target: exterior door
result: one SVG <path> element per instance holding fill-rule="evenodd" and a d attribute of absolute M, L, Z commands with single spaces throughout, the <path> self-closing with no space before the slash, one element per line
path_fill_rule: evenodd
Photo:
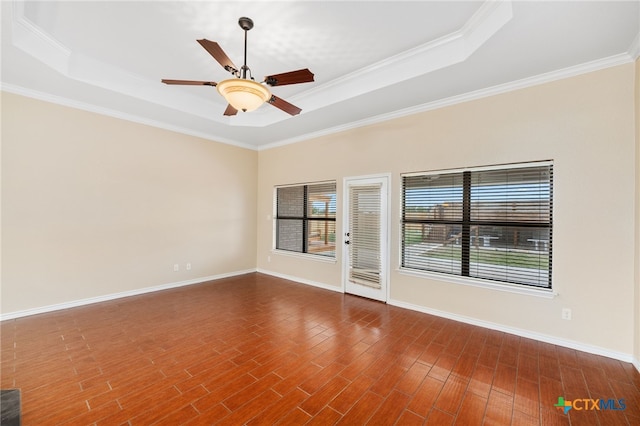
<path fill-rule="evenodd" d="M 381 176 L 358 178 L 346 178 L 344 188 L 344 221 L 343 280 L 345 292 L 381 301 L 387 302 L 388 274 L 388 229 L 389 225 L 388 200 L 389 176 Z"/>

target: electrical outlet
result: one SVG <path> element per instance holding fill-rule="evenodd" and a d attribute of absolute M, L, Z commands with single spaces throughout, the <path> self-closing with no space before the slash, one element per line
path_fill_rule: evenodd
<path fill-rule="evenodd" d="M 572 318 L 572 313 L 571 309 L 567 308 L 563 308 L 562 311 L 562 319 L 567 320 L 571 320 Z"/>
<path fill-rule="evenodd" d="M 271 262 L 271 258 L 269 255 L 267 258 L 268 263 L 269 262 Z"/>
<path fill-rule="evenodd" d="M 175 271 L 179 271 L 179 264 L 174 264 L 173 270 Z"/>
<path fill-rule="evenodd" d="M 187 263 L 186 266 L 186 270 L 191 270 L 191 263 Z"/>

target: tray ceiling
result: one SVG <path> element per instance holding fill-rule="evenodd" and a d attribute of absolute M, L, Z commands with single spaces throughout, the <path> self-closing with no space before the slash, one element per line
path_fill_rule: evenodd
<path fill-rule="evenodd" d="M 631 61 L 639 55 L 640 1 L 543 2 L 480 1 L 332 1 L 116 2 L 28 2 L 2 2 L 2 89 L 9 91 L 227 143 L 258 149 L 299 141 L 324 134 Z M 248 34 L 248 64 L 257 80 L 267 75 L 308 67 L 315 75 L 315 82 L 274 88 L 272 93 L 302 108 L 302 114 L 293 117 L 269 105 L 232 117 L 222 116 L 226 103 L 214 88 L 205 86 L 167 86 L 159 82 L 163 78 L 222 81 L 230 76 L 195 40 L 201 38 L 217 41 L 236 64 L 243 63 L 243 32 L 237 24 L 239 16 L 250 16 L 256 25 Z"/>

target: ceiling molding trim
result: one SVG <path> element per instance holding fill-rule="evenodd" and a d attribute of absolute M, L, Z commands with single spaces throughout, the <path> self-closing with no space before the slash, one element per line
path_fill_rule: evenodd
<path fill-rule="evenodd" d="M 41 92 L 6 83 L 0 83 L 0 91 L 11 93 L 43 101 L 88 112 L 94 113 L 106 116 L 152 127 L 166 130 L 215 142 L 252 150 L 257 150 L 256 146 L 229 139 L 191 130 L 183 127 L 170 125 L 165 123 L 118 111 L 101 107 L 86 103 L 77 101 L 62 97 Z"/>
<path fill-rule="evenodd" d="M 515 81 L 435 101 L 385 114 L 380 115 L 311 133 L 288 139 L 268 144 L 258 147 L 259 151 L 266 150 L 349 130 L 420 113 L 505 93 L 556 81 L 608 68 L 633 62 L 634 58 L 626 52 L 625 53 L 582 64 L 574 67 L 570 67 Z"/>
<path fill-rule="evenodd" d="M 169 94 L 167 87 L 159 81 L 155 82 L 93 58 L 82 54 L 72 53 L 70 59 L 67 76 L 73 80 L 129 96 L 164 107 L 169 108 L 211 121 L 226 123 L 227 118 L 221 115 L 217 116 L 213 114 L 220 106 L 216 103 L 178 90 Z"/>
<path fill-rule="evenodd" d="M 304 106 L 303 113 L 318 109 L 421 75 L 464 61 L 513 18 L 511 0 L 486 0 L 459 30 L 358 70 L 345 76 L 303 92 L 291 98 L 291 102 L 298 102 Z M 179 90 L 173 90 L 170 98 L 165 90 L 161 90 L 160 82 L 153 82 L 135 75 L 91 57 L 73 52 L 24 16 L 24 4 L 20 1 L 13 1 L 13 44 L 17 47 L 70 79 L 143 100 L 209 120 L 234 126 L 251 127 L 265 127 L 291 118 L 276 110 L 264 110 L 257 114 L 235 116 L 231 118 L 210 114 L 218 104 L 201 99 Z"/>
<path fill-rule="evenodd" d="M 63 75 L 70 79 L 149 102 L 212 121 L 228 124 L 228 117 L 211 115 L 219 105 L 181 91 L 174 91 L 170 95 L 163 84 L 158 81 L 151 81 L 86 55 L 75 53 L 27 18 L 24 14 L 24 2 L 15 0 L 12 4 L 12 44 L 19 49 Z"/>
<path fill-rule="evenodd" d="M 91 112 L 180 133 L 242 148 L 260 151 L 300 142 L 394 119 L 449 106 L 555 81 L 615 66 L 629 63 L 635 60 L 630 53 L 625 53 L 606 58 L 524 79 L 463 94 L 405 109 L 357 121 L 334 127 L 263 145 L 258 147 L 227 138 L 219 137 L 148 119 L 97 106 L 4 83 L 0 84 L 0 90 L 48 102 Z"/>
<path fill-rule="evenodd" d="M 159 81 L 152 81 L 87 55 L 75 53 L 25 16 L 24 2 L 20 0 L 13 0 L 12 5 L 12 45 L 71 80 L 125 95 L 211 121 L 232 126 L 262 127 L 288 119 L 290 116 L 284 115 L 279 111 L 271 111 L 253 115 L 247 119 L 239 118 L 239 120 L 222 115 L 223 108 L 221 104 L 198 97 L 176 88 L 169 89 Z M 219 115 L 212 114 L 217 110 L 221 111 Z"/>
<path fill-rule="evenodd" d="M 16 0 L 12 2 L 12 44 L 23 51 L 57 71 L 66 75 L 68 70 L 69 59 L 72 53 L 69 49 L 24 16 L 24 2 Z"/>
<path fill-rule="evenodd" d="M 466 45 L 469 47 L 465 59 L 489 39 L 500 29 L 513 18 L 512 0 L 500 0 L 494 1 L 488 0 L 482 6 L 469 20 L 459 32 L 465 36 Z"/>
<path fill-rule="evenodd" d="M 511 0 L 500 0 L 498 1 L 485 1 L 476 12 L 459 30 L 393 56 L 321 85 L 315 86 L 291 99 L 295 102 L 298 98 L 304 106 L 304 111 L 309 112 L 422 75 L 465 61 L 472 54 L 511 20 L 513 16 Z M 235 119 L 238 125 L 251 125 L 242 116 Z M 275 121 L 266 122 L 269 116 L 264 114 L 262 126 L 275 123 Z"/>
<path fill-rule="evenodd" d="M 380 71 L 384 74 L 389 73 L 391 80 L 387 79 L 390 83 L 377 85 L 376 89 L 400 82 L 412 77 L 423 75 L 465 59 L 478 47 L 486 41 L 512 18 L 511 0 L 486 1 L 461 29 L 449 34 L 360 69 L 348 75 L 333 80 L 322 85 L 318 85 L 300 94 L 299 98 L 336 88 L 343 92 L 346 85 L 350 85 L 362 78 Z M 466 52 L 466 57 L 460 58 L 463 53 L 460 49 L 465 43 L 476 47 Z M 435 59 L 442 65 L 436 65 L 430 62 L 425 62 L 425 59 Z M 411 72 L 407 71 L 414 65 L 419 65 Z M 478 39 L 473 40 L 474 34 L 479 34 Z M 376 74 L 374 80 L 379 81 Z M 397 71 L 401 75 L 395 75 Z"/>
<path fill-rule="evenodd" d="M 628 50 L 629 55 L 635 60 L 636 59 L 640 56 L 640 32 L 639 32 L 634 39 Z"/>

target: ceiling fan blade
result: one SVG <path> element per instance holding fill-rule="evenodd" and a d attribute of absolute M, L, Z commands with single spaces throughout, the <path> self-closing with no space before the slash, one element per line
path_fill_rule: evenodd
<path fill-rule="evenodd" d="M 216 82 L 204 81 L 181 80 L 166 79 L 162 79 L 161 82 L 166 84 L 173 85 L 201 85 L 216 86 L 217 84 Z"/>
<path fill-rule="evenodd" d="M 212 41 L 205 39 L 197 40 L 201 45 L 214 59 L 222 65 L 224 69 L 234 74 L 238 72 L 237 68 L 226 54 L 222 49 L 217 42 Z"/>
<path fill-rule="evenodd" d="M 303 69 L 279 74 L 272 75 L 265 77 L 265 83 L 271 86 L 278 86 L 301 83 L 310 82 L 314 81 L 314 74 L 308 69 Z"/>
<path fill-rule="evenodd" d="M 291 115 L 296 115 L 300 113 L 301 109 L 294 105 L 282 99 L 272 95 L 270 100 L 267 102 L 274 106 Z"/>
<path fill-rule="evenodd" d="M 238 110 L 231 105 L 229 103 L 223 115 L 228 116 L 234 116 L 237 114 Z"/>

